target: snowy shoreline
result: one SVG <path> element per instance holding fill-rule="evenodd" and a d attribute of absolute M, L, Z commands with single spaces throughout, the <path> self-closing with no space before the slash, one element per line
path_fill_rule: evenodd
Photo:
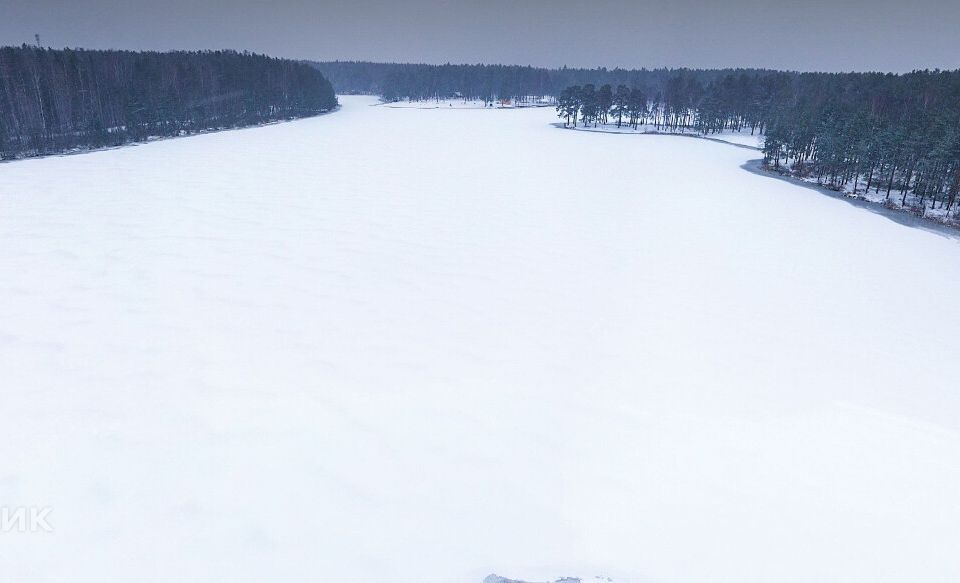
<path fill-rule="evenodd" d="M 381 107 L 391 109 L 447 110 L 473 110 L 477 109 L 484 110 L 554 108 L 556 103 L 530 96 L 526 101 L 517 102 L 513 101 L 501 102 L 497 100 L 493 101 L 485 101 L 477 99 L 462 99 L 414 100 L 384 101 L 376 96 L 364 96 L 377 98 L 378 102 L 369 104 L 372 107 Z"/>
<path fill-rule="evenodd" d="M 620 128 L 607 124 L 606 127 L 578 127 L 566 126 L 560 122 L 555 122 L 550 125 L 560 129 L 573 130 L 581 132 L 623 135 L 652 135 L 675 136 L 694 138 L 717 142 L 760 152 L 759 141 L 763 136 L 746 134 L 739 132 L 729 132 L 718 134 L 705 135 L 698 132 L 682 131 L 662 131 L 649 128 L 654 127 L 648 124 L 641 126 L 642 129 L 635 130 L 625 124 Z M 740 141 L 737 141 L 717 136 L 735 137 Z"/>
<path fill-rule="evenodd" d="M 212 128 L 190 132 L 174 136 L 151 136 L 144 140 L 137 140 L 114 145 L 86 148 L 72 148 L 64 151 L 33 155 L 22 156 L 6 159 L 0 159 L 1 164 L 85 154 L 108 151 L 172 140 L 219 133 L 229 131 L 244 130 L 271 126 L 306 119 L 324 116 L 337 112 L 342 108 L 339 104 L 338 106 L 328 111 L 324 111 L 313 115 L 280 119 L 255 124 L 230 127 Z"/>
<path fill-rule="evenodd" d="M 752 173 L 785 181 L 789 183 L 808 188 L 835 199 L 842 200 L 858 208 L 864 209 L 889 219 L 899 224 L 931 232 L 951 239 L 960 240 L 960 226 L 944 222 L 933 216 L 919 216 L 907 208 L 893 208 L 876 201 L 832 189 L 825 185 L 786 174 L 763 164 L 762 159 L 757 159 L 740 166 L 744 169 Z"/>
<path fill-rule="evenodd" d="M 836 199 L 843 200 L 856 207 L 865 209 L 885 217 L 901 225 L 922 229 L 953 239 L 960 239 L 960 225 L 949 222 L 947 216 L 929 215 L 920 216 L 910 208 L 891 207 L 881 202 L 848 192 L 831 189 L 826 185 L 794 176 L 763 165 L 762 159 L 754 159 L 743 165 L 743 169 L 759 175 L 780 179 L 792 184 L 806 187 Z M 674 136 L 699 139 L 721 143 L 732 146 L 761 152 L 760 147 L 732 141 L 711 135 L 687 132 L 667 132 L 651 130 L 633 130 L 627 127 L 624 131 L 609 128 L 569 127 L 560 122 L 550 124 L 559 129 L 572 130 L 581 132 L 623 135 L 641 135 Z"/>

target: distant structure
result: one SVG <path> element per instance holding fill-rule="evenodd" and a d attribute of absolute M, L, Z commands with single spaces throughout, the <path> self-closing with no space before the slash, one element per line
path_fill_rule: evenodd
<path fill-rule="evenodd" d="M 36 35 L 35 33 L 35 38 L 36 44 L 38 48 L 42 48 L 41 47 L 40 35 L 37 33 Z"/>

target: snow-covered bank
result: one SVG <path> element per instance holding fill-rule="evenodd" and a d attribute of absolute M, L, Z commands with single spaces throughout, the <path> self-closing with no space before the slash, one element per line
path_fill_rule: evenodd
<path fill-rule="evenodd" d="M 672 131 L 667 131 L 652 124 L 638 124 L 637 129 L 625 123 L 618 128 L 615 122 L 606 124 L 566 126 L 561 122 L 553 122 L 554 126 L 566 129 L 587 132 L 619 134 L 636 134 L 682 136 L 693 137 L 742 146 L 746 146 L 759 151 L 763 144 L 763 136 L 759 134 L 751 134 L 749 130 L 740 131 L 728 130 L 720 132 L 705 134 L 690 128 L 677 128 Z"/>
<path fill-rule="evenodd" d="M 54 533 L 0 533 L 0 574 L 11 581 L 56 582 L 346 581 L 360 583 L 480 583 L 490 572 L 524 582 L 608 576 L 620 583 L 901 583 L 952 583 L 960 578 L 960 400 L 956 351 L 960 321 L 960 244 L 740 168 L 756 151 L 658 135 L 635 140 L 554 130 L 552 109 L 526 109 L 506 115 L 372 107 L 368 98 L 344 98 L 338 115 L 103 152 L 0 165 L 0 507 L 49 506 Z"/>
<path fill-rule="evenodd" d="M 807 186 L 811 186 L 828 195 L 864 203 L 859 206 L 892 218 L 901 224 L 928 228 L 932 225 L 937 225 L 955 233 L 960 226 L 960 208 L 947 209 L 942 200 L 939 207 L 928 206 L 911 193 L 904 197 L 896 191 L 889 196 L 884 188 L 867 189 L 865 182 L 856 181 L 842 188 L 819 182 L 815 176 L 799 176 L 786 167 L 777 168 L 758 164 L 750 164 L 750 170 L 758 169 L 769 174 Z M 562 123 L 554 122 L 554 127 L 585 132 L 616 134 L 635 134 L 681 136 L 709 140 L 757 150 L 762 150 L 764 135 L 752 135 L 747 131 L 739 132 L 730 130 L 716 133 L 704 134 L 685 128 L 679 128 L 675 131 L 663 131 L 652 125 L 639 125 L 636 129 L 625 125 L 617 128 L 615 123 L 581 126 L 566 126 Z M 934 231 L 943 231 L 933 226 Z"/>
<path fill-rule="evenodd" d="M 746 170 L 756 174 L 781 180 L 807 188 L 816 192 L 842 201 L 855 207 L 877 214 L 902 225 L 923 230 L 953 239 L 960 239 L 960 230 L 955 222 L 950 220 L 944 214 L 939 217 L 924 215 L 900 207 L 884 204 L 884 201 L 874 200 L 870 197 L 857 196 L 842 190 L 838 190 L 812 180 L 806 180 L 796 177 L 789 173 L 782 172 L 764 163 L 763 159 L 756 159 L 745 163 L 742 167 Z"/>
<path fill-rule="evenodd" d="M 463 99 L 456 99 L 397 101 L 378 102 L 376 105 L 387 108 L 400 109 L 515 109 L 538 108 L 553 108 L 555 103 L 546 99 L 531 98 L 530 100 L 524 101 L 501 100 L 490 101 Z"/>
<path fill-rule="evenodd" d="M 138 146 L 160 141 L 190 137 L 221 132 L 260 128 L 295 121 L 309 117 L 316 117 L 328 115 L 336 112 L 340 109 L 339 105 L 331 110 L 303 117 L 294 117 L 251 124 L 223 127 L 214 127 L 190 131 L 181 131 L 178 135 L 172 136 L 152 135 L 143 140 L 135 140 L 119 144 L 96 147 L 72 147 L 53 153 L 27 155 L 6 159 L 0 158 L 0 164 L 12 163 L 16 161 L 66 156 L 106 151 Z"/>
<path fill-rule="evenodd" d="M 866 188 L 867 184 L 858 180 L 844 186 L 832 185 L 806 173 L 797 171 L 796 167 L 781 166 L 776 168 L 773 164 L 763 166 L 763 170 L 771 174 L 776 174 L 781 177 L 810 185 L 814 185 L 826 192 L 834 193 L 838 196 L 880 207 L 888 211 L 900 213 L 916 218 L 919 222 L 939 224 L 955 230 L 960 229 L 960 208 L 956 205 L 951 208 L 947 208 L 943 199 L 937 207 L 938 197 L 929 196 L 923 197 L 910 192 L 905 194 L 894 188 L 888 190 L 883 180 L 879 180 L 870 188 Z"/>

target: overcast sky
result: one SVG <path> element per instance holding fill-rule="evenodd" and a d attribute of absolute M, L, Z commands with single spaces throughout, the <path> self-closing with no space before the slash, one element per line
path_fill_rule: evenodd
<path fill-rule="evenodd" d="M 700 67 L 758 67 L 825 71 L 876 70 L 903 72 L 917 68 L 960 68 L 960 0 L 806 0 L 795 2 L 739 0 L 274 0 L 0 0 L 0 44 L 30 43 L 38 32 L 44 45 L 58 47 L 160 49 L 235 48 L 287 57 L 323 60 L 337 59 L 441 63 L 448 62 L 529 64 L 545 66 Z"/>

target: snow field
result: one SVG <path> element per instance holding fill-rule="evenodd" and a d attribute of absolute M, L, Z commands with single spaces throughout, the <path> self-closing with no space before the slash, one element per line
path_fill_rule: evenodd
<path fill-rule="evenodd" d="M 58 582 L 348 581 L 358 583 L 478 583 L 490 573 L 531 581 L 600 575 L 631 583 L 955 582 L 960 576 L 960 360 L 960 248 L 956 240 L 902 226 L 795 185 L 745 172 L 740 166 L 758 153 L 724 144 L 665 136 L 615 136 L 557 130 L 552 109 L 435 111 L 370 107 L 371 98 L 345 96 L 340 112 L 318 118 L 95 153 L 0 165 L 0 506 L 50 506 L 53 533 L 0 533 L 0 570 L 9 581 Z"/>

